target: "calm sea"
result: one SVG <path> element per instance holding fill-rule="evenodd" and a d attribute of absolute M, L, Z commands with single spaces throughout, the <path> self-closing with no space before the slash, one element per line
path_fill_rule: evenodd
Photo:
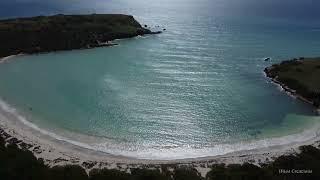
<path fill-rule="evenodd" d="M 95 149 L 114 154 L 149 159 L 172 159 L 215 155 L 244 149 L 269 146 L 307 139 L 307 135 L 302 132 L 320 121 L 315 115 L 312 107 L 289 96 L 264 76 L 263 68 L 289 58 L 304 56 L 319 56 L 320 38 L 319 8 L 320 3 L 309 0 L 303 1 L 294 0 L 261 2 L 257 0 L 141 0 L 79 1 L 51 1 L 45 2 L 26 0 L 28 1 L 0 2 L 0 14 L 2 18 L 63 13 L 119 13 L 132 14 L 142 25 L 146 24 L 153 29 L 167 29 L 163 34 L 119 40 L 119 46 L 86 50 L 79 50 L 18 57 L 14 58 L 8 63 L 0 64 L 0 98 L 13 107 L 29 121 L 68 140 L 73 140 L 85 143 Z M 271 62 L 264 62 L 265 57 L 271 57 Z M 10 6 L 13 10 L 7 11 Z"/>

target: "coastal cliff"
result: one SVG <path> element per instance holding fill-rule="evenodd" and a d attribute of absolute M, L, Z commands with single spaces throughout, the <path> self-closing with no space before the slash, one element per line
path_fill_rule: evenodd
<path fill-rule="evenodd" d="M 300 59 L 295 59 L 284 61 L 279 64 L 275 64 L 270 67 L 264 69 L 266 76 L 272 79 L 275 83 L 279 84 L 287 91 L 293 94 L 299 98 L 309 103 L 313 104 L 316 108 L 320 108 L 320 58 L 298 58 Z"/>
<path fill-rule="evenodd" d="M 160 32 L 152 32 L 148 29 L 143 28 L 134 18 L 133 16 L 118 14 L 93 14 L 91 15 L 65 15 L 45 16 L 41 16 L 29 18 L 21 18 L 4 20 L 0 20 L 0 38 L 2 42 L 0 44 L 0 58 L 12 55 L 16 55 L 22 53 L 32 54 L 33 53 L 78 49 L 113 45 L 106 42 L 118 39 L 134 37 L 140 35 L 159 33 Z"/>

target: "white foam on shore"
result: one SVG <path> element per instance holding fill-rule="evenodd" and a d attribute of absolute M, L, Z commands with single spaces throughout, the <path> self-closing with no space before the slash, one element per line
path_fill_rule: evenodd
<path fill-rule="evenodd" d="M 195 158 L 200 158 L 211 157 L 244 151 L 249 151 L 263 149 L 272 150 L 277 149 L 289 148 L 293 146 L 297 147 L 303 145 L 311 144 L 319 139 L 319 135 L 320 123 L 318 123 L 310 129 L 305 130 L 301 133 L 281 137 L 258 140 L 247 142 L 241 142 L 233 144 L 218 144 L 211 147 L 196 148 L 189 146 L 164 148 L 166 147 L 155 148 L 151 146 L 149 147 L 138 147 L 130 150 L 130 148 L 125 146 L 125 143 L 117 143 L 111 142 L 87 144 L 67 138 L 61 136 L 43 129 L 27 120 L 18 113 L 16 109 L 10 106 L 5 102 L 0 99 L 0 107 L 3 112 L 8 113 L 27 126 L 39 132 L 56 140 L 66 142 L 79 147 L 96 151 L 104 152 L 112 155 L 132 158 L 136 158 L 144 160 L 177 160 Z M 319 119 L 320 117 L 313 117 Z"/>
<path fill-rule="evenodd" d="M 63 137 L 56 134 L 43 129 L 42 129 L 36 125 L 30 122 L 24 117 L 18 113 L 16 109 L 12 107 L 2 100 L 0 98 L 0 108 L 7 113 L 14 116 L 18 120 L 28 127 L 29 127 L 39 132 L 44 135 L 47 135 L 57 140 L 62 141 L 68 142 L 75 145 L 86 148 L 91 148 L 87 144 L 71 140 Z"/>
<path fill-rule="evenodd" d="M 7 61 L 15 57 L 21 56 L 25 54 L 22 53 L 17 55 L 12 55 L 5 57 L 0 58 L 0 63 L 6 62 Z"/>
<path fill-rule="evenodd" d="M 142 159 L 170 160 L 184 159 L 188 158 L 200 158 L 217 156 L 232 153 L 243 151 L 248 151 L 262 149 L 270 149 L 270 150 L 274 147 L 283 148 L 279 146 L 294 145 L 298 146 L 308 144 L 312 144 L 319 136 L 319 131 L 320 127 L 318 123 L 317 126 L 315 126 L 311 129 L 306 130 L 301 133 L 281 137 L 250 141 L 251 142 L 241 142 L 233 144 L 218 144 L 211 147 L 199 148 L 195 148 L 188 146 L 183 147 L 161 148 L 157 149 L 153 148 L 139 149 L 138 151 L 134 151 L 116 152 L 117 154 Z M 108 144 L 101 144 L 95 146 L 98 150 L 106 152 L 111 153 Z"/>

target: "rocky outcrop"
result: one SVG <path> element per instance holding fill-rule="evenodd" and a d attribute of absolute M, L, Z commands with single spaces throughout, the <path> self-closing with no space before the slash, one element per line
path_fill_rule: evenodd
<path fill-rule="evenodd" d="M 278 84 L 286 91 L 292 94 L 302 100 L 309 103 L 314 105 L 316 108 L 320 108 L 320 67 L 320 58 L 298 58 L 300 59 L 295 59 L 284 61 L 279 64 L 275 64 L 269 67 L 265 68 L 264 72 L 265 72 L 266 76 L 272 79 L 272 81 Z"/>
<path fill-rule="evenodd" d="M 0 21 L 0 39 L 3 41 L 0 44 L 0 58 L 21 53 L 28 54 L 43 52 L 89 48 L 114 45 L 106 42 L 118 39 L 134 37 L 140 35 L 162 33 L 160 32 L 153 32 L 143 27 L 135 20 L 133 16 L 117 14 L 93 14 L 91 15 L 66 15 L 44 16 L 3 20 Z"/>

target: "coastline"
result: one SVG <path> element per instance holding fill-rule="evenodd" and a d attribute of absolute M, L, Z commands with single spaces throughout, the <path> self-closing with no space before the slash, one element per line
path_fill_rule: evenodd
<path fill-rule="evenodd" d="M 224 154 L 225 155 L 208 156 L 196 158 L 191 158 L 171 160 L 159 160 L 139 159 L 130 157 L 114 155 L 83 147 L 66 141 L 61 137 L 55 137 L 49 132 L 42 130 L 22 117 L 18 115 L 14 109 L 1 102 L 0 111 L 0 133 L 7 143 L 12 143 L 17 144 L 19 148 L 29 150 L 39 159 L 43 159 L 46 165 L 51 167 L 59 165 L 80 165 L 88 171 L 94 168 L 98 168 L 117 169 L 125 171 L 131 168 L 148 167 L 155 168 L 159 168 L 163 165 L 184 166 L 190 166 L 194 167 L 203 174 L 206 174 L 210 169 L 209 167 L 214 164 L 218 164 L 222 163 L 227 164 L 241 164 L 248 162 L 257 165 L 270 162 L 274 160 L 281 155 L 285 155 L 299 153 L 299 146 L 308 145 L 318 146 L 320 143 L 320 127 L 305 132 L 309 134 L 307 137 L 296 142 L 291 142 L 280 145 L 269 146 L 267 145 L 263 147 L 237 151 Z M 293 139 L 297 139 L 293 135 Z"/>
<path fill-rule="evenodd" d="M 0 64 L 3 63 L 8 62 L 10 60 L 15 58 L 16 57 L 30 55 L 38 55 L 51 53 L 67 51 L 68 51 L 85 50 L 97 48 L 107 47 L 118 46 L 119 44 L 120 43 L 115 43 L 113 42 L 119 39 L 116 39 L 113 41 L 109 41 L 108 45 L 107 43 L 102 43 L 102 44 L 98 46 L 94 46 L 90 47 L 90 46 L 77 49 L 66 50 L 50 51 L 37 52 L 29 53 L 22 53 L 9 55 L 4 57 L 0 57 Z M 123 39 L 127 39 L 129 38 L 125 38 Z"/>
<path fill-rule="evenodd" d="M 11 55 L 4 57 L 0 57 L 0 63 L 4 63 L 15 57 L 21 56 L 26 54 L 21 53 L 16 55 Z"/>
<path fill-rule="evenodd" d="M 0 36 L 6 43 L 0 45 L 0 63 L 9 57 L 21 54 L 29 54 L 46 53 L 65 50 L 88 49 L 100 47 L 107 47 L 116 45 L 118 44 L 112 42 L 113 40 L 131 38 L 146 35 L 159 34 L 163 31 L 152 31 L 143 26 L 130 15 L 118 14 L 101 14 L 79 15 L 67 15 L 59 14 L 57 15 L 7 19 L 0 20 Z M 22 30 L 15 28 L 17 26 L 23 26 Z"/>
<path fill-rule="evenodd" d="M 264 71 L 265 76 L 270 79 L 273 83 L 277 85 L 287 93 L 287 94 L 296 99 L 298 99 L 310 105 L 315 108 L 316 113 L 319 115 L 320 115 L 320 107 L 315 106 L 313 101 L 309 99 L 304 97 L 296 92 L 298 91 L 296 90 L 291 88 L 287 85 L 286 84 L 281 82 L 277 80 L 278 76 L 273 77 L 271 74 L 271 69 L 272 71 L 274 67 L 272 66 L 265 68 Z"/>

